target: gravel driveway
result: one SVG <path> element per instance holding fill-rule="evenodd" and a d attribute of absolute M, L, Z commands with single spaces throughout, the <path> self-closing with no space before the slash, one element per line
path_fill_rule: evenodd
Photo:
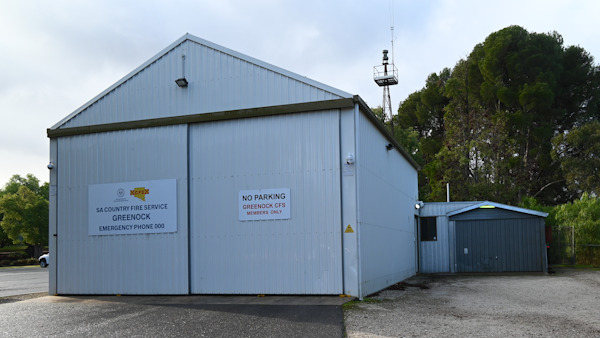
<path fill-rule="evenodd" d="M 348 337 L 520 337 L 525 336 L 578 337 L 600 337 L 600 271 L 561 268 L 548 275 L 534 274 L 488 275 L 419 275 L 404 282 L 409 285 L 403 290 L 385 290 L 347 308 L 345 312 L 345 324 Z"/>

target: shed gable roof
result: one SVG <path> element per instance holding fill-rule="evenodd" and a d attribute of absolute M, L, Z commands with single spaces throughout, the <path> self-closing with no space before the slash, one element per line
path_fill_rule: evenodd
<path fill-rule="evenodd" d="M 517 207 L 489 201 L 485 201 L 448 213 L 447 216 L 449 217 L 468 212 L 474 210 L 478 209 L 495 208 L 499 208 L 505 210 L 521 213 L 529 215 L 543 217 L 547 217 L 548 213 L 533 210 L 524 208 Z"/>
<path fill-rule="evenodd" d="M 177 40 L 78 109 L 54 125 L 50 130 L 113 123 L 136 121 L 214 112 L 310 102 L 344 98 L 353 98 L 350 94 L 267 63 L 189 34 L 186 34 Z M 184 75 L 189 83 L 188 88 L 179 88 L 174 81 Z"/>

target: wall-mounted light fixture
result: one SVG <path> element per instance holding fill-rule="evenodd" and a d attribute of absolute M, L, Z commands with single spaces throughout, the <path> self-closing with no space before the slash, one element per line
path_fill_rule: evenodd
<path fill-rule="evenodd" d="M 418 209 L 416 210 L 423 208 L 424 204 L 422 201 L 418 201 L 415 205 L 415 209 Z"/>
<path fill-rule="evenodd" d="M 354 155 L 352 153 L 348 153 L 346 159 L 346 163 L 349 165 L 351 165 L 355 163 Z"/>
<path fill-rule="evenodd" d="M 175 81 L 178 86 L 182 88 L 186 87 L 188 86 L 188 82 L 185 77 L 183 77 L 176 80 Z"/>
<path fill-rule="evenodd" d="M 393 149 L 394 149 L 394 148 L 393 144 L 389 143 L 386 145 L 386 150 L 389 151 Z"/>
<path fill-rule="evenodd" d="M 53 162 L 50 162 L 47 166 L 48 169 L 50 170 L 54 169 L 55 165 Z"/>
<path fill-rule="evenodd" d="M 180 88 L 184 88 L 188 86 L 188 82 L 185 76 L 185 53 L 182 53 L 181 57 L 182 71 L 182 77 L 175 80 L 176 83 Z"/>

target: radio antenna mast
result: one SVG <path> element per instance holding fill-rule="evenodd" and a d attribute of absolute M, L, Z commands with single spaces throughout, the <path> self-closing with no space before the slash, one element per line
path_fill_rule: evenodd
<path fill-rule="evenodd" d="M 382 65 L 374 66 L 374 81 L 381 87 L 383 87 L 383 101 L 382 108 L 385 118 L 389 118 L 390 126 L 390 131 L 394 137 L 393 114 L 389 86 L 398 84 L 398 71 L 394 64 L 393 53 L 393 23 L 391 27 L 392 41 L 391 40 L 392 48 L 392 59 L 390 64 L 388 54 L 388 50 L 384 49 L 383 52 L 383 58 Z"/>

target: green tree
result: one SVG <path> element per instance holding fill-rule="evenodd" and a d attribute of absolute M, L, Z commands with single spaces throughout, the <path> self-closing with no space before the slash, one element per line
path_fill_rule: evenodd
<path fill-rule="evenodd" d="M 4 189 L 0 190 L 0 213 L 2 213 L 2 219 L 0 224 L 6 236 L 15 243 L 24 243 L 33 247 L 33 256 L 36 257 L 42 254 L 43 248 L 48 242 L 48 183 L 40 185 L 39 180 L 32 175 L 28 175 L 25 179 L 15 174 L 6 185 Z"/>
<path fill-rule="evenodd" d="M 412 94 L 400 106 L 398 117 L 399 125 L 404 129 L 412 127 L 419 132 L 419 152 L 422 157 L 423 174 L 427 177 L 419 182 L 427 187 L 419 190 L 428 194 L 425 200 L 443 200 L 445 183 L 451 183 L 452 200 L 489 199 L 515 205 L 526 196 L 535 196 L 544 204 L 559 204 L 573 199 L 577 192 L 566 182 L 564 170 L 571 170 L 552 155 L 552 138 L 560 134 L 568 134 L 570 130 L 600 116 L 599 111 L 600 91 L 599 70 L 588 53 L 580 47 L 564 47 L 562 38 L 557 32 L 546 34 L 531 33 L 518 26 L 511 26 L 489 35 L 483 43 L 477 45 L 465 60 L 460 60 L 451 71 L 441 73 L 436 77 L 430 76 L 425 88 Z M 441 83 L 436 91 L 434 83 Z M 423 102 L 435 102 L 428 105 Z"/>
<path fill-rule="evenodd" d="M 12 244 L 12 241 L 6 234 L 3 230 L 3 229 L 0 225 L 0 247 L 3 247 Z M 0 224 L 4 215 L 0 213 Z"/>
<path fill-rule="evenodd" d="M 596 197 L 590 197 L 588 193 L 583 193 L 581 198 L 573 202 L 557 206 L 556 218 L 558 223 L 563 227 L 574 227 L 577 262 L 580 264 L 600 264 L 600 258 L 595 251 L 597 248 L 584 246 L 587 245 L 600 245 L 600 200 Z"/>
<path fill-rule="evenodd" d="M 559 225 L 556 219 L 556 214 L 558 210 L 559 206 L 552 206 L 544 205 L 540 204 L 536 198 L 527 196 L 517 205 L 520 207 L 532 210 L 542 211 L 548 213 L 548 215 L 545 219 L 545 223 L 546 227 L 551 226 L 549 227 L 554 227 Z"/>
<path fill-rule="evenodd" d="M 432 194 L 431 183 L 429 177 L 437 177 L 443 174 L 438 169 L 435 162 L 436 155 L 440 150 L 443 144 L 445 136 L 445 106 L 449 103 L 445 93 L 445 86 L 451 74 L 451 70 L 447 68 L 438 74 L 430 74 L 423 89 L 412 94 L 400 104 L 396 118 L 396 137 L 403 146 L 408 147 L 415 160 L 423 167 L 419 174 L 419 195 L 421 200 L 429 200 Z"/>
<path fill-rule="evenodd" d="M 596 195 L 600 194 L 600 152 L 600 120 L 594 120 L 583 125 L 557 135 L 553 140 L 553 158 L 559 161 L 567 183 L 571 189 L 580 193 L 584 191 L 588 191 Z"/>
<path fill-rule="evenodd" d="M 384 124 L 386 124 L 387 118 L 384 114 L 383 112 L 383 108 L 380 106 L 379 106 L 375 108 L 371 108 L 372 111 L 378 120 L 382 122 Z"/>

